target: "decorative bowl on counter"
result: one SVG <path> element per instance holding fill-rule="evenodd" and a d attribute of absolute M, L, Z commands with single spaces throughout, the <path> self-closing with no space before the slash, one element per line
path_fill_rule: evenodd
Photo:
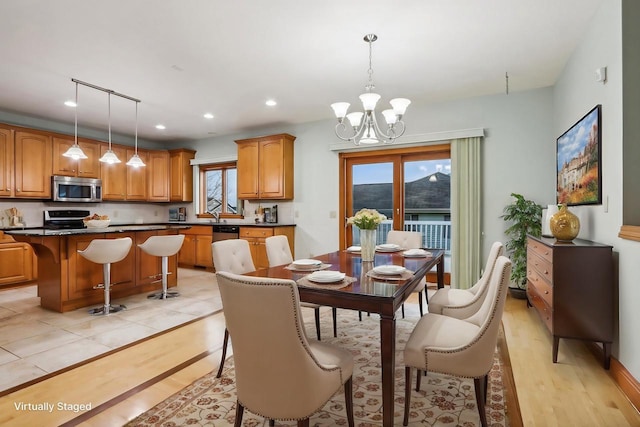
<path fill-rule="evenodd" d="M 105 228 L 109 226 L 111 220 L 110 219 L 102 220 L 95 220 L 91 219 L 93 220 L 85 220 L 84 223 L 87 228 Z"/>

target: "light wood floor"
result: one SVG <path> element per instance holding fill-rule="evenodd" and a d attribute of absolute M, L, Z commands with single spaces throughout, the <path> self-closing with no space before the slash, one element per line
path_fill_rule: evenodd
<path fill-rule="evenodd" d="M 0 398 L 0 426 L 48 426 L 65 425 L 108 426 L 121 425 L 183 388 L 206 373 L 217 368 L 225 320 L 218 314 L 199 321 L 57 376 L 14 393 Z M 551 363 L 551 338 L 532 309 L 527 310 L 524 301 L 508 299 L 503 320 L 524 426 L 585 426 L 640 426 L 640 415 L 630 404 L 611 378 L 584 343 L 561 339 L 558 364 Z M 91 404 L 93 411 L 105 403 L 106 410 L 86 420 L 77 419 L 78 413 L 56 409 L 52 413 L 35 410 L 20 410 L 15 407 L 22 402 L 34 405 L 40 403 Z M 189 362 L 184 368 L 149 386 L 144 384 L 175 367 Z M 119 402 L 113 406 L 112 398 Z"/>

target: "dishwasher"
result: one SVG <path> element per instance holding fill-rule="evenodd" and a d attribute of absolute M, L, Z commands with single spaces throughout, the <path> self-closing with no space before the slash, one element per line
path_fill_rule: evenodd
<path fill-rule="evenodd" d="M 221 223 L 213 223 L 213 234 L 212 241 L 214 242 L 223 240 L 234 239 L 239 239 L 239 225 L 233 225 Z"/>

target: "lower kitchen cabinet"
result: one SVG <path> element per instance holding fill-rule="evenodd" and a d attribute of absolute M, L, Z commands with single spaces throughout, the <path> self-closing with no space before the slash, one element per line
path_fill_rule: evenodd
<path fill-rule="evenodd" d="M 287 235 L 292 254 L 295 254 L 294 247 L 294 227 L 292 226 L 271 227 L 267 226 L 246 226 L 244 227 L 240 227 L 239 234 L 239 238 L 243 239 L 248 241 L 250 248 L 253 261 L 256 269 L 265 268 L 269 267 L 269 263 L 267 258 L 265 242 L 266 238 L 277 235 Z"/>
<path fill-rule="evenodd" d="M 182 248 L 178 254 L 178 262 L 180 266 L 187 267 L 200 267 L 213 268 L 213 263 L 211 245 L 213 238 L 213 231 L 211 226 L 194 226 L 189 229 L 183 230 L 179 233 L 186 235 Z"/>
<path fill-rule="evenodd" d="M 10 236 L 6 235 L 0 230 L 0 286 L 9 286 L 29 282 L 33 280 L 37 277 L 37 259 L 30 245 L 25 243 L 17 242 Z"/>

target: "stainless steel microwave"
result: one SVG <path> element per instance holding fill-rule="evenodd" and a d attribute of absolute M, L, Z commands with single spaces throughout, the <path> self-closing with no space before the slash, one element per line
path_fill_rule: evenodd
<path fill-rule="evenodd" d="M 52 200 L 60 202 L 102 202 L 102 183 L 101 179 L 72 177 L 64 176 L 52 176 Z"/>

